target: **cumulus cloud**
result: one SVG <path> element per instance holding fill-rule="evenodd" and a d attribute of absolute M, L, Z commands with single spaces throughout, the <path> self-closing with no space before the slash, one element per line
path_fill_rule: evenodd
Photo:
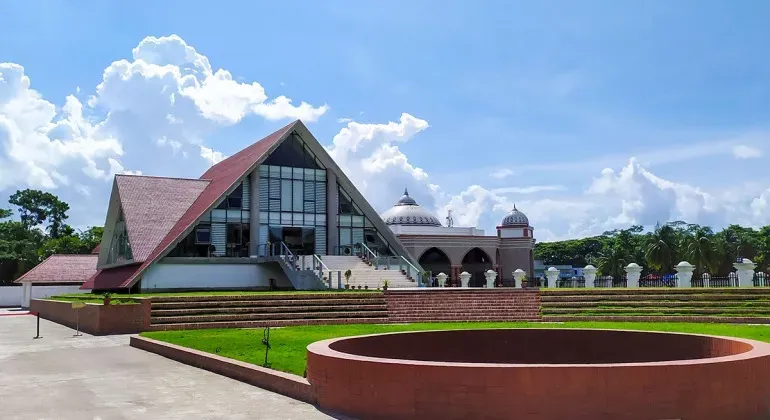
<path fill-rule="evenodd" d="M 397 123 L 392 121 L 385 124 L 350 122 L 334 136 L 332 144 L 327 147 L 329 154 L 378 211 L 385 211 L 402 194 L 405 187 L 409 188 L 410 194 L 424 206 L 431 210 L 435 210 L 434 196 L 426 171 L 413 165 L 399 148 L 397 144 L 409 141 L 416 135 L 429 127 L 428 122 L 404 112 Z"/>
<path fill-rule="evenodd" d="M 491 191 L 496 194 L 507 194 L 511 193 L 518 194 L 533 194 L 542 192 L 557 191 L 562 191 L 566 190 L 566 187 L 562 185 L 532 185 L 534 186 L 516 187 L 507 187 L 495 188 Z"/>
<path fill-rule="evenodd" d="M 737 159 L 746 159 L 759 158 L 763 156 L 763 151 L 755 147 L 744 145 L 736 145 L 732 150 L 733 156 Z"/>
<path fill-rule="evenodd" d="M 214 165 L 228 158 L 223 153 L 201 145 L 200 148 L 200 156 L 208 161 L 210 165 Z"/>

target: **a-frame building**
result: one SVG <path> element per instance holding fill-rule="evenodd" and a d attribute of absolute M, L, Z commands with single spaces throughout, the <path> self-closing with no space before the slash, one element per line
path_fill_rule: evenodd
<path fill-rule="evenodd" d="M 117 175 L 114 180 L 97 267 L 99 271 L 82 287 L 103 290 L 235 289 L 273 287 L 320 288 L 328 279 L 323 279 L 318 260 L 330 262 L 334 257 L 361 254 L 366 259 L 375 256 L 416 276 L 423 270 L 301 121 L 295 121 L 213 166 L 198 179 L 188 179 L 124 175 Z M 299 263 L 299 255 L 308 256 Z"/>

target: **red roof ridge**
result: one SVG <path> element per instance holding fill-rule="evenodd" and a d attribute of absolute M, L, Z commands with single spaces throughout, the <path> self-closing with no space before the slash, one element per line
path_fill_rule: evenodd
<path fill-rule="evenodd" d="M 196 181 L 206 181 L 210 182 L 210 179 L 196 178 L 171 177 L 167 176 L 146 175 L 142 174 L 141 175 L 133 174 L 116 174 L 115 177 L 140 177 L 145 178 L 168 179 L 173 180 Z"/>

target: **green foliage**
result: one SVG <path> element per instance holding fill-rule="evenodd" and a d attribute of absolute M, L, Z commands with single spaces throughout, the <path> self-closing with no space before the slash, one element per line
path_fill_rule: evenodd
<path fill-rule="evenodd" d="M 659 225 L 652 232 L 645 232 L 642 226 L 633 226 L 627 229 L 608 231 L 599 236 L 581 239 L 536 244 L 534 257 L 549 265 L 568 264 L 578 267 L 583 267 L 588 264 L 595 264 L 602 275 L 622 276 L 624 266 L 631 262 L 635 262 L 645 266 L 645 272 L 672 273 L 674 265 L 685 259 L 695 266 L 697 273 L 709 272 L 715 275 L 726 275 L 733 270 L 733 264 L 737 257 L 748 258 L 758 264 L 758 270 L 767 271 L 770 265 L 770 225 L 757 230 L 732 224 L 716 234 L 711 228 L 679 221 Z"/>
<path fill-rule="evenodd" d="M 28 189 L 15 192 L 9 199 L 9 203 L 17 207 L 20 220 L 9 219 L 13 216 L 12 210 L 0 209 L 0 285 L 9 284 L 15 279 L 32 268 L 44 259 L 53 254 L 88 254 L 100 243 L 103 232 L 103 227 L 90 227 L 84 231 L 77 232 L 64 222 L 68 217 L 66 213 L 70 206 L 51 193 Z M 45 223 L 44 229 L 38 228 Z"/>

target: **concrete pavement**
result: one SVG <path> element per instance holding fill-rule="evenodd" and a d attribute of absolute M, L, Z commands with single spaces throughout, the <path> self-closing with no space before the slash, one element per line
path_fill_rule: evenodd
<path fill-rule="evenodd" d="M 155 419 L 299 419 L 305 420 L 338 418 L 319 412 L 314 406 L 149 353 L 128 346 L 129 336 L 94 337 L 86 334 L 73 338 L 74 330 L 41 319 L 41 339 L 35 340 L 35 317 L 31 315 L 0 316 L 0 418 L 5 420 L 50 419 L 62 420 Z"/>

